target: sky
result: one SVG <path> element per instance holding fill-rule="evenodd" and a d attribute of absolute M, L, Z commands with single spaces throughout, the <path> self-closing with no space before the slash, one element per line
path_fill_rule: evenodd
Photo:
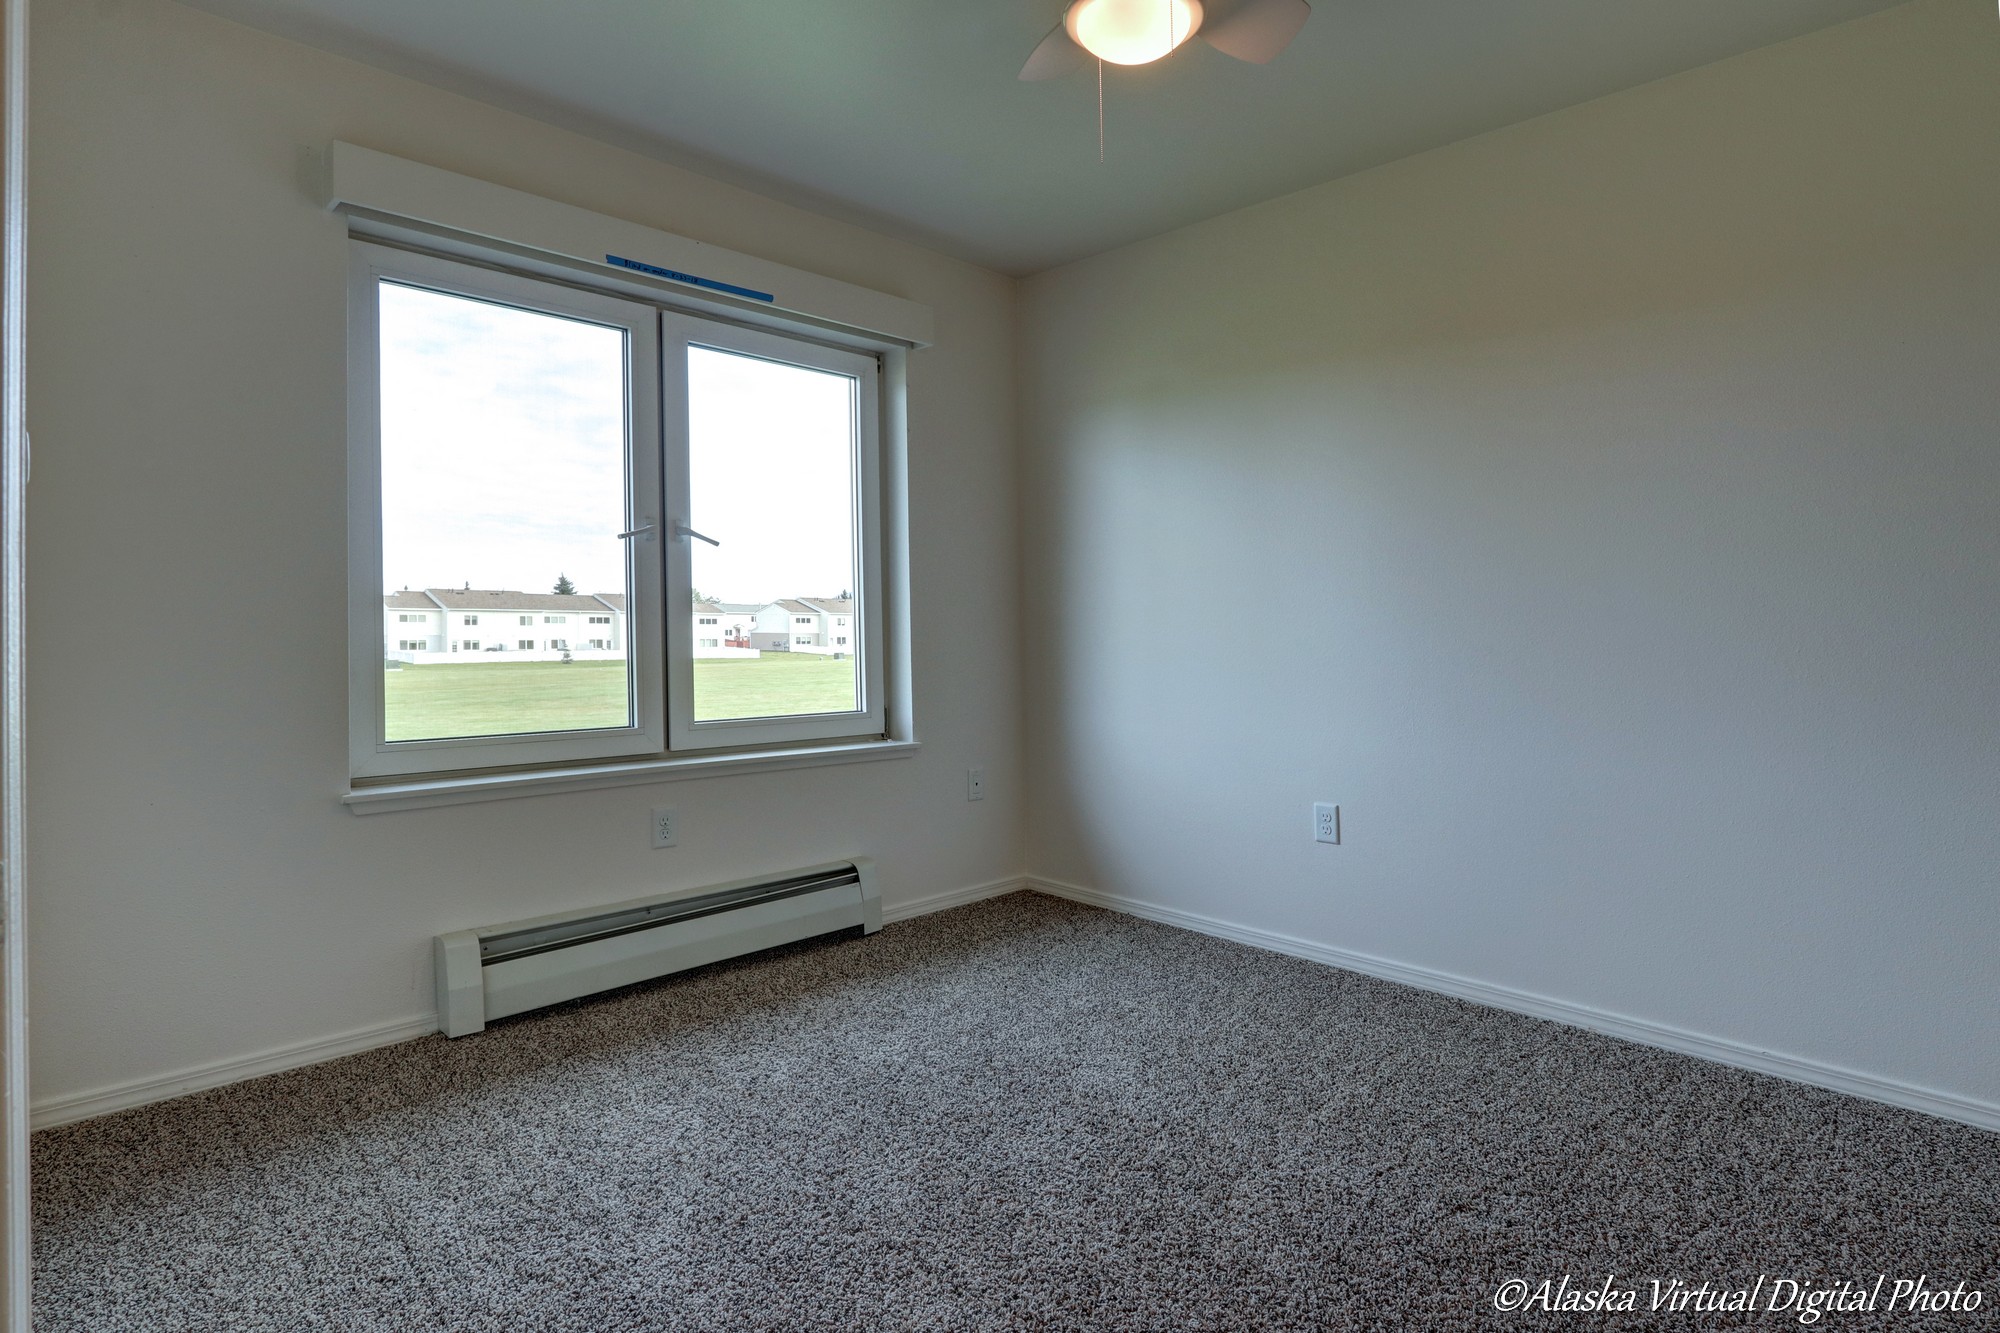
<path fill-rule="evenodd" d="M 579 592 L 625 592 L 625 453 L 625 336 L 622 330 L 385 282 L 380 291 L 384 588 L 463 587 L 548 592 L 565 573 Z M 688 354 L 691 526 L 724 543 L 720 549 L 694 542 L 694 587 L 719 600 L 760 603 L 783 597 L 836 595 L 853 587 L 853 381 L 846 377 L 697 347 Z"/>
<path fill-rule="evenodd" d="M 700 593 L 724 602 L 765 602 L 781 597 L 833 597 L 853 589 L 853 380 L 847 377 L 703 348 L 691 348 L 689 356 L 691 527 L 722 542 L 719 548 L 693 542 L 693 584 Z"/>

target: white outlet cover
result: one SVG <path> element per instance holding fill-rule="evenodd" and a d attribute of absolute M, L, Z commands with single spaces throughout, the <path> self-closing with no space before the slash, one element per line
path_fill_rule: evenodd
<path fill-rule="evenodd" d="M 655 808 L 652 812 L 652 845 L 656 848 L 677 846 L 678 820 L 676 812 L 669 808 Z"/>
<path fill-rule="evenodd" d="M 1315 841 L 1338 846 L 1341 841 L 1341 829 L 1340 808 L 1337 804 L 1320 802 L 1313 805 Z"/>

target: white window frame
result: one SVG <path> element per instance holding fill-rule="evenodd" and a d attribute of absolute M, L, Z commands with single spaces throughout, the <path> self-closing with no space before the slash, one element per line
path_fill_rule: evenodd
<path fill-rule="evenodd" d="M 691 531 L 699 531 L 699 516 L 692 514 L 689 476 L 687 359 L 689 348 L 699 347 L 847 376 L 853 380 L 854 488 L 850 498 L 858 560 L 855 615 L 864 631 L 857 649 L 857 708 L 837 713 L 707 721 L 693 719 L 694 624 L 686 613 L 668 616 L 669 661 L 690 664 L 690 669 L 671 672 L 668 682 L 669 744 L 674 753 L 884 736 L 886 715 L 882 581 L 880 363 L 875 355 L 671 311 L 661 316 L 662 415 L 666 431 L 666 512 L 672 537 L 667 546 L 666 591 L 670 606 L 685 608 L 693 605 Z"/>
<path fill-rule="evenodd" d="M 639 614 L 628 631 L 631 726 L 595 730 L 415 741 L 385 741 L 382 612 L 378 284 L 389 281 L 621 329 L 627 338 L 627 530 L 657 529 L 659 478 L 658 317 L 654 306 L 355 239 L 350 241 L 349 364 L 350 768 L 355 779 L 367 779 L 653 754 L 665 749 L 664 644 L 658 614 Z M 663 605 L 658 545 L 642 538 L 627 542 L 627 592 L 635 609 Z"/>
<path fill-rule="evenodd" d="M 908 343 L 749 312 L 738 312 L 658 283 L 580 278 L 499 249 L 383 230 L 384 246 L 359 225 L 350 230 L 350 790 L 343 800 L 355 814 L 699 775 L 902 757 L 918 748 L 910 711 L 905 394 Z M 386 743 L 381 740 L 383 672 L 377 313 L 376 281 L 380 278 L 626 329 L 628 350 L 628 530 L 651 529 L 630 544 L 626 625 L 614 635 L 630 655 L 635 726 L 597 731 Z M 855 382 L 855 611 L 861 632 L 854 649 L 860 707 L 837 714 L 693 722 L 694 618 L 665 609 L 692 603 L 687 515 L 686 348 L 692 344 L 850 376 Z M 566 639 L 545 641 L 544 651 L 570 652 Z M 437 651 L 458 649 L 447 632 Z"/>

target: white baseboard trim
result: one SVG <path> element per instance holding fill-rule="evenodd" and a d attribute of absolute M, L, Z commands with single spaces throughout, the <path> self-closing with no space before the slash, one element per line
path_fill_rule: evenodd
<path fill-rule="evenodd" d="M 436 1015 L 427 1014 L 177 1071 L 167 1075 L 106 1086 L 81 1093 L 34 1102 L 31 1106 L 31 1127 L 38 1130 L 131 1108 L 422 1037 L 437 1030 Z M 1029 888 L 1027 879 L 1016 876 L 883 907 L 883 921 L 887 924 Z"/>
<path fill-rule="evenodd" d="M 904 920 L 1031 888 L 1030 880 L 1023 876 L 1015 876 L 978 885 L 928 896 L 903 903 L 884 905 L 882 916 L 885 924 Z"/>
<path fill-rule="evenodd" d="M 1527 992 L 1342 949 L 1042 877 L 1027 876 L 1025 886 L 1037 892 L 1119 912 L 1508 1011 L 1559 1022 L 1635 1042 L 1929 1114 L 2000 1132 L 2000 1104 L 1964 1097 Z"/>
<path fill-rule="evenodd" d="M 407 1041 L 437 1031 L 436 1015 L 426 1014 L 181 1070 L 164 1076 L 111 1085 L 77 1094 L 34 1102 L 31 1106 L 31 1127 L 37 1130 L 161 1101 L 223 1085 L 322 1062 L 371 1049 Z"/>

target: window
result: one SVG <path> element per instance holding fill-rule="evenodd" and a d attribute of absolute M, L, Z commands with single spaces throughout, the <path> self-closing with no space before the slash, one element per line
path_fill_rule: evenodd
<path fill-rule="evenodd" d="M 421 651 L 425 649 L 427 640 L 399 640 L 399 651 Z"/>
<path fill-rule="evenodd" d="M 410 614 L 399 614 L 398 621 L 404 623 L 426 623 L 428 620 L 428 616 L 422 613 Z"/>
<path fill-rule="evenodd" d="M 813 622 L 810 617 L 795 617 L 795 624 L 802 625 L 811 625 Z"/>
<path fill-rule="evenodd" d="M 689 607 L 694 587 L 722 603 L 766 605 L 781 600 L 856 590 L 854 615 L 863 632 L 854 655 L 802 664 L 774 691 L 744 689 L 727 673 L 757 669 L 754 662 L 712 658 L 699 669 L 669 670 L 669 741 L 674 752 L 761 744 L 878 736 L 886 730 L 882 624 L 870 609 L 880 604 L 879 365 L 874 355 L 668 312 L 661 321 L 669 400 L 686 403 L 670 417 L 665 475 L 669 514 L 719 545 L 684 538 L 667 544 L 668 589 L 676 607 Z M 684 612 L 667 622 L 671 663 L 691 663 L 695 626 Z"/>
<path fill-rule="evenodd" d="M 354 584 L 352 770 L 357 779 L 674 755 L 786 743 L 878 738 L 886 732 L 879 522 L 878 357 L 771 328 L 746 328 L 650 302 L 355 240 L 350 312 L 351 574 Z M 590 657 L 570 659 L 568 638 L 546 639 L 552 660 L 383 666 L 380 600 L 403 588 L 459 588 L 475 592 L 558 587 L 617 609 L 582 616 L 589 626 L 622 629 L 587 640 Z M 734 657 L 696 658 L 696 649 L 718 649 L 717 616 L 688 616 L 695 587 L 718 599 L 758 605 L 852 589 L 857 651 L 812 657 L 776 677 Z M 519 625 L 567 626 L 568 612 L 515 613 Z M 500 653 L 507 645 L 465 637 L 451 651 Z M 363 632 L 359 607 L 372 604 L 373 628 Z M 465 672 L 495 675 L 470 689 Z M 462 626 L 478 627 L 480 614 L 460 612 Z"/>
<path fill-rule="evenodd" d="M 637 559 L 618 535 L 643 523 L 659 484 L 658 450 L 633 447 L 658 432 L 657 312 L 641 304 L 357 242 L 350 312 L 350 484 L 361 519 L 348 544 L 357 588 L 546 589 L 564 577 L 591 591 L 658 600 L 658 561 Z M 614 756 L 659 750 L 665 742 L 658 635 L 623 660 L 590 662 L 585 680 L 544 678 L 540 664 L 459 663 L 372 674 L 354 681 L 352 768 L 358 778 Z M 495 672 L 491 688 L 474 688 L 466 673 Z M 484 641 L 469 637 L 453 644 L 455 652 L 481 652 Z M 477 627 L 479 613 L 460 613 L 462 626 Z"/>

